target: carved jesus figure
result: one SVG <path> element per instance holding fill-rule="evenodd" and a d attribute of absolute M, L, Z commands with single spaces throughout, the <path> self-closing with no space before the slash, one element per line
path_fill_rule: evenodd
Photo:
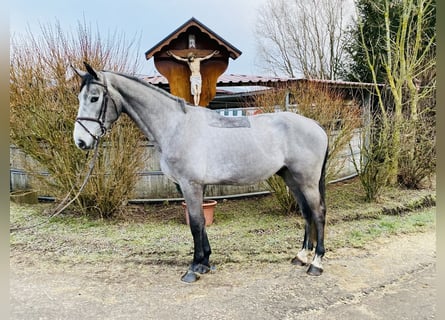
<path fill-rule="evenodd" d="M 166 51 L 168 55 L 173 57 L 177 60 L 187 62 L 191 72 L 190 79 L 191 89 L 191 93 L 194 98 L 194 103 L 196 106 L 199 105 L 201 91 L 202 83 L 202 77 L 200 71 L 200 67 L 201 61 L 206 60 L 210 58 L 219 53 L 219 51 L 215 50 L 210 54 L 206 56 L 199 58 L 192 52 L 189 53 L 186 58 L 181 57 L 176 55 L 170 51 Z"/>

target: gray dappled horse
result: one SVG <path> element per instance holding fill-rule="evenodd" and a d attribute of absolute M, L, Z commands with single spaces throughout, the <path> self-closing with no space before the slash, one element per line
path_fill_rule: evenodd
<path fill-rule="evenodd" d="M 78 98 L 80 104 L 73 134 L 76 145 L 83 150 L 93 149 L 99 140 L 123 112 L 129 116 L 150 140 L 156 143 L 161 154 L 160 163 L 163 173 L 180 186 L 188 208 L 191 232 L 194 240 L 194 252 L 192 264 L 181 279 L 186 282 L 196 281 L 201 273 L 206 273 L 211 269 L 209 261 L 211 250 L 206 231 L 202 207 L 204 186 L 208 184 L 250 184 L 264 180 L 276 173 L 281 176 L 296 198 L 306 222 L 303 246 L 291 263 L 299 265 L 308 265 L 308 255 L 316 242 L 315 253 L 307 272 L 312 275 L 319 275 L 323 272 L 322 259 L 324 254 L 325 200 L 325 165 L 327 156 L 328 142 L 326 133 L 315 121 L 293 113 L 284 112 L 243 117 L 228 118 L 205 108 L 187 105 L 183 100 L 131 76 L 108 71 L 96 71 L 85 62 L 86 72 L 74 69 L 83 78 Z"/>

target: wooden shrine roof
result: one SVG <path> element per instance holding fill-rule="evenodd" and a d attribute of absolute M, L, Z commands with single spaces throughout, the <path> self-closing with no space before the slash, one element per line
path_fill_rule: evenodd
<path fill-rule="evenodd" d="M 240 56 L 242 52 L 231 44 L 215 33 L 202 23 L 193 17 L 187 21 L 158 43 L 149 50 L 145 52 L 145 56 L 147 60 L 153 57 L 156 53 L 161 52 L 164 47 L 169 45 L 171 41 L 172 41 L 179 37 L 183 33 L 184 33 L 191 27 L 195 27 L 205 34 L 207 34 L 210 38 L 214 40 L 220 45 L 226 48 L 229 53 L 229 56 L 234 60 Z"/>

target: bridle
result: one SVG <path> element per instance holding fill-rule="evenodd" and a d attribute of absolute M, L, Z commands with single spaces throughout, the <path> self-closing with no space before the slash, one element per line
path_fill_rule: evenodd
<path fill-rule="evenodd" d="M 102 86 L 105 90 L 103 94 L 103 100 L 101 106 L 100 112 L 98 118 L 86 117 L 77 117 L 76 122 L 97 142 L 102 137 L 106 134 L 107 130 L 105 126 L 105 120 L 108 107 L 108 100 L 110 99 L 113 103 L 117 115 L 118 114 L 117 107 L 115 102 L 110 96 L 107 85 L 96 81 L 92 81 L 88 84 L 94 84 Z M 98 123 L 102 132 L 98 135 L 93 134 L 81 121 L 88 121 Z"/>

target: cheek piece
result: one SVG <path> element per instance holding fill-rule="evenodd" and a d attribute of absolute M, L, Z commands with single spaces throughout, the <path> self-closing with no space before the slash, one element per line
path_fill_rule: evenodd
<path fill-rule="evenodd" d="M 112 101 L 117 115 L 117 107 L 115 101 L 111 98 L 110 98 L 107 86 L 101 83 L 97 82 L 91 82 L 91 84 L 96 84 L 101 86 L 105 88 L 104 96 L 103 99 L 100 111 L 98 118 L 86 117 L 76 117 L 76 121 L 86 132 L 92 136 L 94 140 L 98 141 L 102 136 L 104 136 L 107 130 L 105 126 L 105 119 L 108 106 L 108 98 Z M 93 134 L 81 121 L 89 121 L 98 123 L 102 132 L 99 135 Z"/>

